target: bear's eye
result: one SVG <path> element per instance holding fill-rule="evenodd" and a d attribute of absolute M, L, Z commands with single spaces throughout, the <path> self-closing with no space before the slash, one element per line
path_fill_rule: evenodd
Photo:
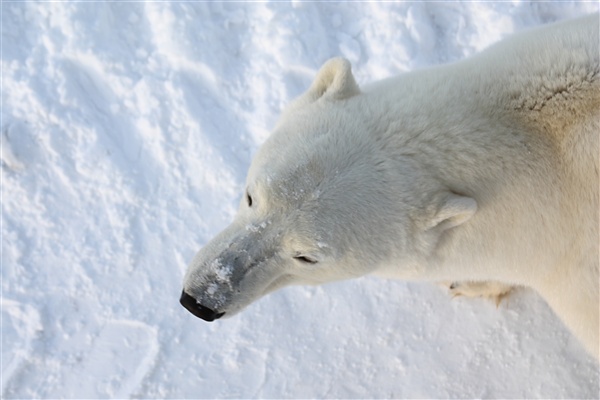
<path fill-rule="evenodd" d="M 246 200 L 249 207 L 251 207 L 253 203 L 253 200 L 251 196 L 247 190 L 246 192 Z"/>
<path fill-rule="evenodd" d="M 318 261 L 310 257 L 302 255 L 298 255 L 293 257 L 294 259 L 306 264 L 316 264 L 317 262 Z"/>

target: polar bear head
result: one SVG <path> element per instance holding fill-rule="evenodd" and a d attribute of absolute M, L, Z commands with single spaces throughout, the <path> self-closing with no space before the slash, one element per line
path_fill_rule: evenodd
<path fill-rule="evenodd" d="M 399 266 L 406 276 L 417 274 L 441 231 L 461 223 L 474 213 L 476 206 L 473 200 L 437 190 L 435 180 L 428 177 L 410 157 L 397 149 L 389 132 L 390 121 L 374 115 L 385 115 L 385 104 L 374 101 L 357 87 L 348 61 L 337 58 L 329 61 L 322 67 L 308 91 L 286 108 L 272 134 L 256 155 L 248 173 L 245 191 L 234 222 L 197 253 L 185 276 L 181 303 L 196 316 L 210 321 L 225 315 L 233 315 L 255 300 L 279 288 L 292 284 L 317 284 L 356 277 L 375 272 L 384 265 L 392 263 Z"/>

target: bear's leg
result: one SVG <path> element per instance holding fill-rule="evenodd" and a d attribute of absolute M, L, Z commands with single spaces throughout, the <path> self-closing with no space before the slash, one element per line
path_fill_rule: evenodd
<path fill-rule="evenodd" d="M 515 287 L 514 285 L 510 285 L 494 281 L 478 282 L 472 282 L 468 281 L 466 282 L 453 282 L 448 285 L 449 293 L 454 297 L 460 296 L 473 297 L 481 297 L 488 298 L 496 302 L 497 307 L 505 297 L 506 298 Z"/>

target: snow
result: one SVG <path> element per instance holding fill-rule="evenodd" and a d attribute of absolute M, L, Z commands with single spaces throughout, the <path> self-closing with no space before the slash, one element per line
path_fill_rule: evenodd
<path fill-rule="evenodd" d="M 452 299 L 436 285 L 365 278 L 318 287 L 291 287 L 268 296 L 233 318 L 207 323 L 194 317 L 178 304 L 184 272 L 196 251 L 230 222 L 243 193 L 243 181 L 253 153 L 268 135 L 284 105 L 307 88 L 320 64 L 336 54 L 350 58 L 358 82 L 363 84 L 417 68 L 462 59 L 518 30 L 599 10 L 598 2 L 331 2 L 2 2 L 1 231 L 2 398 L 488 398 L 598 398 L 598 365 L 534 292 L 522 289 L 499 306 L 479 299 Z"/>

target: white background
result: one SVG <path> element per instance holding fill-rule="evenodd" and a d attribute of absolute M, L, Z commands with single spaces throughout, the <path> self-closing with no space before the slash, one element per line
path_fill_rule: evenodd
<path fill-rule="evenodd" d="M 433 285 L 366 278 L 319 287 L 291 287 L 264 298 L 234 318 L 207 324 L 188 313 L 178 303 L 184 270 L 196 251 L 229 223 L 237 207 L 252 154 L 267 137 L 283 106 L 308 87 L 317 69 L 328 58 L 340 55 L 351 60 L 357 81 L 362 84 L 418 68 L 462 59 L 519 30 L 599 10 L 598 2 L 493 2 L 325 3 L 296 1 L 264 3 L 154 2 L 2 2 L 1 225 L 2 397 L 7 398 L 255 398 L 366 398 L 419 397 L 586 398 L 598 396 L 598 366 L 535 293 L 522 289 L 499 307 L 480 299 L 450 299 L 443 289 Z"/>

